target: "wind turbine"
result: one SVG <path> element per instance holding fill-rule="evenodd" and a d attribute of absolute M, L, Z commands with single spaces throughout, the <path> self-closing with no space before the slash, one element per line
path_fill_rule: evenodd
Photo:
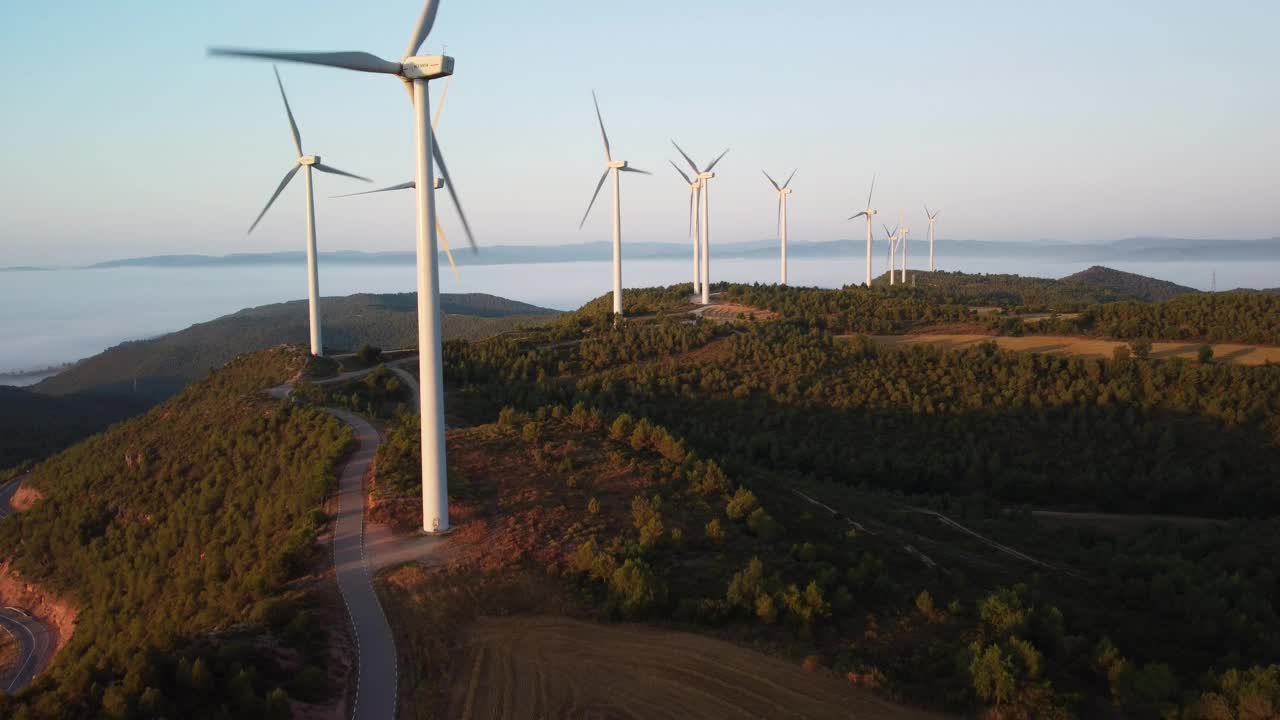
<path fill-rule="evenodd" d="M 620 194 L 620 172 L 634 172 L 649 175 L 649 172 L 631 167 L 626 160 L 614 160 L 611 155 L 611 148 L 603 122 L 595 92 L 591 92 L 603 141 L 606 158 L 606 167 L 598 182 L 590 202 L 580 222 L 579 229 L 582 228 L 606 179 L 612 173 L 613 179 L 613 313 L 616 319 L 621 317 L 623 312 L 622 295 Z"/>
<path fill-rule="evenodd" d="M 700 208 L 700 194 L 701 184 L 699 180 L 692 179 L 672 161 L 672 166 L 688 185 L 690 191 L 689 232 L 692 239 L 693 257 L 693 277 L 692 290 L 695 295 L 700 293 L 700 279 L 699 270 L 700 266 L 699 253 L 701 230 L 701 224 L 698 215 L 698 208 Z"/>
<path fill-rule="evenodd" d="M 342 171 L 322 163 L 320 156 L 304 154 L 298 128 L 289 104 L 277 69 L 272 66 L 289 122 L 293 140 L 298 156 L 294 166 L 287 172 L 268 202 L 249 228 L 247 234 L 251 234 L 277 198 L 301 168 L 305 168 L 306 232 L 307 242 L 306 250 L 308 279 L 308 302 L 311 354 L 320 357 L 323 353 L 322 329 L 320 321 L 318 303 L 319 298 L 317 256 L 312 169 L 370 182 L 367 178 Z"/>
<path fill-rule="evenodd" d="M 694 172 L 700 187 L 699 193 L 701 218 L 701 249 L 702 253 L 701 262 L 701 304 L 706 305 L 710 304 L 709 273 L 709 180 L 715 177 L 713 169 L 729 150 L 728 147 L 701 171 L 688 155 L 673 140 L 672 143 Z"/>
<path fill-rule="evenodd" d="M 900 280 L 904 285 L 906 282 L 907 244 L 909 229 L 905 223 L 904 214 L 900 209 L 899 238 L 899 243 L 901 247 L 901 269 Z"/>
<path fill-rule="evenodd" d="M 875 183 L 875 178 L 874 174 L 868 197 L 866 209 L 847 219 L 852 220 L 864 215 L 866 219 L 866 283 L 867 287 L 871 287 L 872 275 L 872 226 L 873 218 L 878 212 L 871 207 L 871 201 Z"/>
<path fill-rule="evenodd" d="M 455 279 L 461 279 L 457 266 L 438 216 L 435 219 L 437 234 L 445 252 Z M 406 182 L 374 190 L 332 196 L 336 198 L 351 197 L 407 189 L 416 189 L 416 182 L 412 180 Z M 433 133 L 437 130 L 452 76 L 449 76 L 446 80 L 432 120 L 432 127 Z M 444 179 L 437 176 L 435 180 L 435 190 L 444 188 Z"/>
<path fill-rule="evenodd" d="M 898 229 L 896 226 L 892 232 L 888 229 L 887 225 L 883 225 L 889 245 L 889 283 L 891 286 L 895 284 L 895 272 L 894 261 L 896 246 L 898 239 Z"/>
<path fill-rule="evenodd" d="M 930 272 L 934 272 L 934 229 L 936 218 L 940 213 L 940 211 L 930 213 L 926 203 L 924 207 L 928 219 L 929 229 L 929 268 Z"/>
<path fill-rule="evenodd" d="M 778 227 L 781 245 L 781 275 L 780 284 L 785 286 L 787 282 L 787 214 L 786 210 L 787 198 L 792 192 L 789 188 L 789 184 L 794 176 L 795 169 L 781 186 L 766 172 L 762 170 L 762 172 L 772 185 L 778 194 Z"/>
<path fill-rule="evenodd" d="M 392 76 L 400 79 L 411 92 L 414 116 L 417 206 L 417 291 L 423 498 L 423 527 L 426 532 L 446 532 L 449 528 L 444 414 L 443 367 L 436 227 L 435 187 L 433 161 L 438 164 L 473 250 L 475 246 L 474 237 L 457 198 L 456 187 L 428 121 L 430 115 L 428 85 L 430 80 L 453 74 L 454 58 L 442 55 L 417 55 L 433 26 L 439 5 L 438 0 L 427 0 L 413 30 L 405 55 L 398 62 L 386 60 L 365 52 L 298 52 L 233 49 L 210 49 L 210 55 L 248 57 L 311 64 Z"/>

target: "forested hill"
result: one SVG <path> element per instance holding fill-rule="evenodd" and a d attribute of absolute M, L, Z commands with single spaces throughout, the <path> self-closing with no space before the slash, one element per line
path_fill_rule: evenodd
<path fill-rule="evenodd" d="M 1078 311 L 1087 306 L 1125 301 L 1154 302 L 1197 291 L 1174 283 L 1094 265 L 1088 269 L 1060 279 L 1042 278 L 1009 274 L 909 271 L 908 286 L 924 291 L 933 302 L 946 301 L 971 305 L 1013 306 L 1038 311 Z M 887 285 L 888 275 L 877 279 L 876 284 Z"/>
<path fill-rule="evenodd" d="M 322 507 L 351 436 L 343 424 L 321 411 L 270 399 L 261 391 L 304 372 L 310 360 L 300 347 L 281 347 L 239 358 L 143 416 L 120 424 L 36 466 L 26 484 L 43 495 L 28 511 L 0 520 L 0 557 L 22 578 L 75 607 L 79 615 L 68 643 L 27 692 L 12 696 L 0 693 L 0 718 L 288 718 L 290 699 L 318 701 L 329 693 L 326 635 L 332 625 L 318 620 L 315 584 L 295 580 L 323 566 L 325 554 L 316 538 L 327 519 Z"/>
<path fill-rule="evenodd" d="M 35 385 L 35 391 L 59 395 L 84 390 L 128 390 L 156 399 L 168 397 L 190 382 L 240 354 L 288 343 L 306 343 L 309 336 L 306 301 L 293 301 L 248 309 L 156 338 L 122 343 Z M 352 351 L 365 343 L 386 349 L 413 347 L 417 344 L 416 294 L 361 294 L 320 300 L 326 350 L 330 352 Z M 445 339 L 478 339 L 495 335 L 523 324 L 538 324 L 555 315 L 556 311 L 485 294 L 442 294 Z"/>
<path fill-rule="evenodd" d="M 1146 302 L 1160 302 L 1184 295 L 1200 292 L 1196 289 L 1170 282 L 1101 266 L 1093 266 L 1085 270 L 1062 278 L 1061 282 L 1102 288 Z"/>
<path fill-rule="evenodd" d="M 31 459 L 45 456 L 102 429 L 108 425 L 144 410 L 150 403 L 143 398 L 130 395 L 111 396 L 94 393 L 75 393 L 58 397 L 37 393 L 21 388 L 0 385 L 0 439 L 0 472 Z"/>

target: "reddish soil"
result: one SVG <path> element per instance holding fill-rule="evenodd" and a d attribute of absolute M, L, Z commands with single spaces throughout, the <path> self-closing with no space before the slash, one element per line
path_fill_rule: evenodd
<path fill-rule="evenodd" d="M 25 512 L 35 505 L 39 500 L 43 499 L 43 495 L 36 489 L 24 484 L 15 491 L 10 501 L 10 505 L 14 511 L 21 512 Z"/>
<path fill-rule="evenodd" d="M 0 605 L 21 608 L 33 617 L 49 627 L 54 636 L 54 657 L 65 646 L 73 634 L 79 610 L 67 602 L 22 579 L 16 570 L 6 561 L 0 563 Z"/>
<path fill-rule="evenodd" d="M 738 320 L 740 314 L 745 318 L 752 318 L 758 320 L 771 320 L 779 317 L 778 313 L 771 311 L 740 304 L 730 303 L 712 305 L 702 312 L 703 316 L 709 319 L 729 321 Z"/>

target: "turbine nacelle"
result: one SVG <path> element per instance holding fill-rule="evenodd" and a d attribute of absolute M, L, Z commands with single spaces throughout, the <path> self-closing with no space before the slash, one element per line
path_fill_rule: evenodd
<path fill-rule="evenodd" d="M 411 56 L 400 60 L 401 70 L 401 76 L 409 80 L 421 79 L 430 80 L 452 75 L 454 71 L 454 57 L 441 55 L 430 55 L 426 56 Z"/>
<path fill-rule="evenodd" d="M 628 165 L 627 161 L 623 160 L 608 160 L 607 163 L 607 167 L 613 169 L 626 169 Z"/>
<path fill-rule="evenodd" d="M 703 180 L 712 179 L 716 177 L 714 172 L 700 172 L 697 177 L 699 180 Z"/>
<path fill-rule="evenodd" d="M 313 166 L 321 164 L 321 158 L 317 155 L 305 155 L 298 158 L 298 164 L 304 166 Z"/>
<path fill-rule="evenodd" d="M 788 188 L 783 188 L 779 190 L 779 193 L 784 195 L 788 195 L 792 193 L 792 189 Z"/>

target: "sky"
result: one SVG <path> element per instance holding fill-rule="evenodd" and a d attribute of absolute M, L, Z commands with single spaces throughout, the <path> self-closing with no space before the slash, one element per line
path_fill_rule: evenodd
<path fill-rule="evenodd" d="M 438 136 L 480 244 L 554 244 L 609 239 L 609 196 L 603 193 L 584 229 L 577 226 L 605 162 L 589 94 L 596 89 L 616 156 L 655 174 L 623 176 L 623 241 L 686 241 L 688 188 L 671 167 L 673 138 L 702 163 L 729 147 L 712 188 L 712 243 L 775 237 L 776 199 L 760 170 L 779 175 L 798 167 L 789 206 L 791 240 L 800 242 L 862 237 L 862 226 L 845 219 L 864 206 L 872 174 L 879 176 L 874 204 L 885 220 L 904 212 L 915 237 L 923 237 L 923 203 L 940 210 L 938 237 L 1099 241 L 1141 235 L 1211 238 L 1280 236 L 1279 44 L 1280 4 L 1272 1 L 1090 0 L 871 3 L 848 0 L 652 0 L 648 2 L 444 0 L 425 52 L 447 51 L 457 62 Z M 269 63 L 208 58 L 205 48 L 216 45 L 304 50 L 361 50 L 398 60 L 421 8 L 420 1 L 224 0 L 214 3 L 68 0 L 58 3 L 15 3 L 0 11 L 0 65 L 6 69 L 0 129 L 0 265 L 77 264 L 137 255 L 302 250 L 303 186 L 297 179 L 251 236 L 245 231 L 294 159 L 288 128 Z M 308 152 L 337 167 L 390 185 L 413 177 L 411 108 L 397 79 L 283 63 L 280 68 Z M 411 194 L 330 199 L 369 185 L 317 173 L 317 218 L 320 249 L 409 250 L 414 246 Z M 460 238 L 453 210 L 441 203 L 449 237 Z"/>

